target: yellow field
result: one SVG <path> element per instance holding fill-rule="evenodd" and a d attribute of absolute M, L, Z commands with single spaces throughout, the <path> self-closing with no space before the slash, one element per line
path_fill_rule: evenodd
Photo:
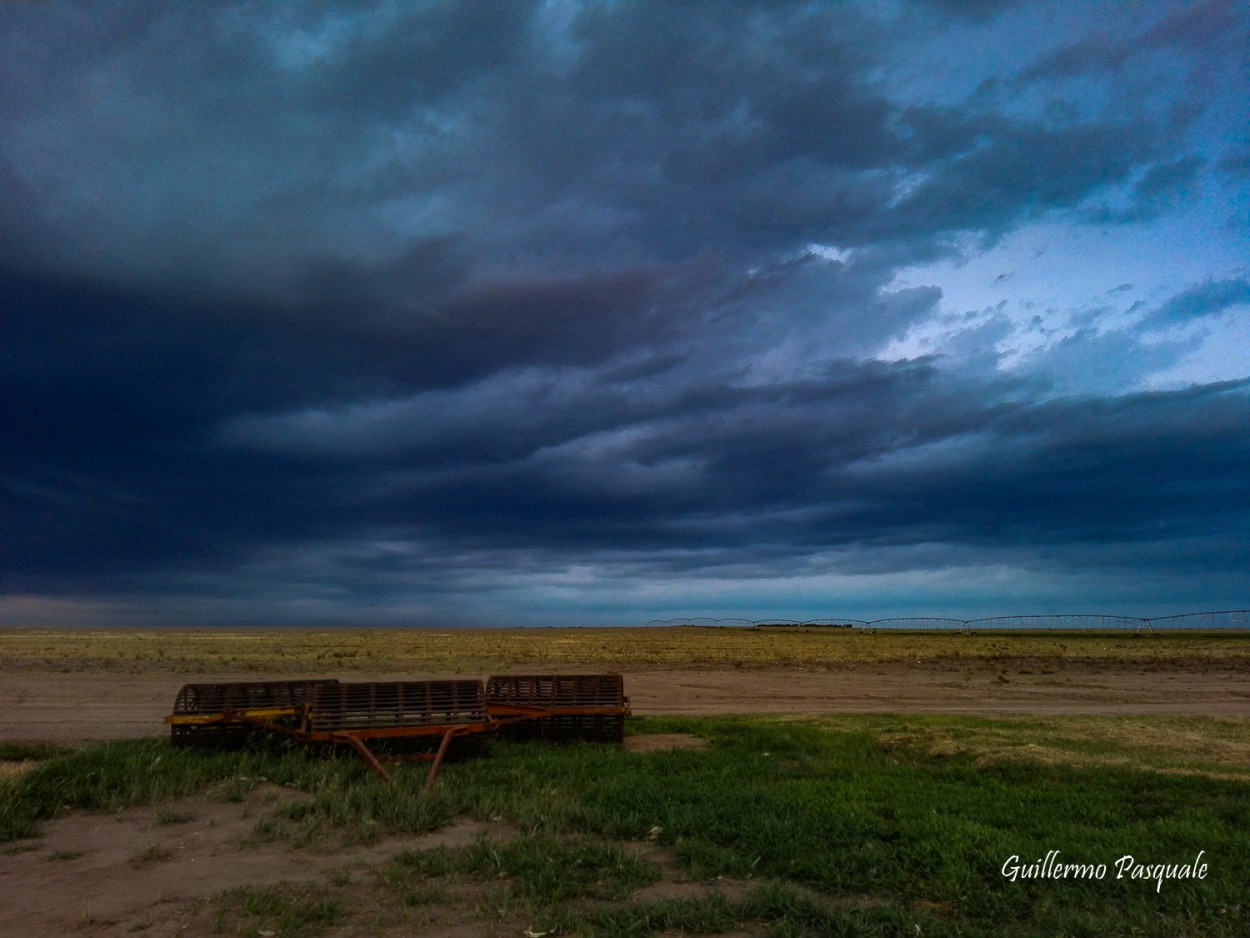
<path fill-rule="evenodd" d="M 829 629 L 648 628 L 450 629 L 57 629 L 11 628 L 0 631 L 0 669 L 45 672 L 171 672 L 240 671 L 310 673 L 332 669 L 336 672 L 484 673 L 498 669 L 544 669 L 561 665 L 594 666 L 612 670 L 662 668 L 711 669 L 800 667 L 811 670 L 853 663 L 890 662 L 1068 660 L 1171 664 L 1192 663 L 1218 668 L 1250 667 L 1250 635 L 1243 633 L 1161 634 L 1105 633 L 914 633 Z"/>

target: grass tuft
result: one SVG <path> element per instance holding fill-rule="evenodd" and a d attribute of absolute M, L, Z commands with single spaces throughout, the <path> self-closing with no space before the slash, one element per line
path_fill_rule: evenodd
<path fill-rule="evenodd" d="M 327 897 L 319 887 L 282 884 L 276 886 L 235 888 L 219 895 L 215 902 L 214 927 L 217 932 L 230 931 L 246 938 L 261 935 L 289 938 L 319 935 L 343 921 L 346 911 L 341 899 Z"/>
<path fill-rule="evenodd" d="M 194 822 L 199 816 L 193 812 L 166 807 L 162 807 L 157 810 L 155 814 L 155 819 L 158 824 L 167 825 L 179 825 Z"/>
<path fill-rule="evenodd" d="M 130 858 L 129 863 L 134 869 L 141 869 L 171 858 L 173 854 L 169 848 L 160 843 L 151 843 Z"/>

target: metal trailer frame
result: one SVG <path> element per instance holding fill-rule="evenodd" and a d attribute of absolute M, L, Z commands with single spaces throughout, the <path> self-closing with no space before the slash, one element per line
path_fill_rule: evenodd
<path fill-rule="evenodd" d="M 258 732 L 275 733 L 306 743 L 350 746 L 383 780 L 394 781 L 383 762 L 430 761 L 425 787 L 432 789 L 439 769 L 458 740 L 466 750 L 475 750 L 485 734 L 502 731 L 517 738 L 576 739 L 621 743 L 630 706 L 620 674 L 586 675 L 495 675 L 483 681 L 468 679 L 351 683 L 330 679 L 194 684 L 185 685 L 176 697 L 173 713 L 165 717 L 174 746 L 238 747 Z"/>

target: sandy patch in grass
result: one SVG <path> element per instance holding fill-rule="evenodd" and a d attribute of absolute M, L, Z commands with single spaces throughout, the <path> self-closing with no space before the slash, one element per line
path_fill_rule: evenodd
<path fill-rule="evenodd" d="M 701 737 L 690 734 L 675 733 L 671 734 L 652 734 L 626 737 L 624 741 L 624 748 L 628 751 L 640 753 L 645 753 L 683 749 L 703 749 L 707 747 L 707 740 Z"/>
<path fill-rule="evenodd" d="M 251 836 L 259 820 L 275 816 L 284 806 L 309 797 L 306 793 L 266 783 L 253 788 L 242 802 L 224 802 L 200 795 L 109 814 L 74 813 L 45 824 L 42 838 L 20 843 L 27 848 L 4 857 L 0 879 L 0 934 L 13 936 L 169 934 L 185 935 L 212 934 L 211 916 L 203 916 L 210 897 L 225 890 L 288 883 L 314 883 L 329 877 L 347 879 L 353 872 L 386 861 L 399 850 L 469 845 L 484 833 L 511 837 L 505 826 L 463 819 L 426 836 L 390 836 L 370 845 L 343 849 L 332 843 L 300 850 L 283 841 L 260 841 Z"/>
<path fill-rule="evenodd" d="M 1013 761 L 1027 761 L 1046 766 L 1065 766 L 1077 768 L 1116 767 L 1175 775 L 1193 775 L 1232 780 L 1250 781 L 1250 727 L 1244 719 L 1201 719 L 1200 730 L 1193 720 L 1117 718 L 1083 718 L 1070 720 L 1023 720 L 990 724 L 962 723 L 956 726 L 927 724 L 882 733 L 880 744 L 888 750 L 900 746 L 919 749 L 935 759 L 969 755 L 984 765 Z"/>
<path fill-rule="evenodd" d="M 18 761 L 0 761 L 0 780 L 13 779 L 36 767 L 39 763 L 38 761 L 28 760 L 22 760 Z"/>

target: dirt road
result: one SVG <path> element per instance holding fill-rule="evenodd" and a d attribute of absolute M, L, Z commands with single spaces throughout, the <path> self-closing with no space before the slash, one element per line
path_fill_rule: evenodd
<path fill-rule="evenodd" d="M 1200 714 L 1250 717 L 1250 674 L 1239 668 L 1181 662 L 1140 665 L 1074 662 L 889 662 L 853 665 L 816 671 L 789 669 L 737 670 L 645 670 L 625 673 L 626 686 L 635 714 L 798 713 L 872 712 L 1133 715 L 1160 714 Z M 97 675 L 27 672 L 0 676 L 0 740 L 72 743 L 163 734 L 162 718 L 169 713 L 178 687 L 190 681 L 284 679 L 291 675 L 254 673 L 195 675 L 153 673 Z M 413 674 L 342 674 L 341 678 L 352 681 L 415 679 Z"/>

